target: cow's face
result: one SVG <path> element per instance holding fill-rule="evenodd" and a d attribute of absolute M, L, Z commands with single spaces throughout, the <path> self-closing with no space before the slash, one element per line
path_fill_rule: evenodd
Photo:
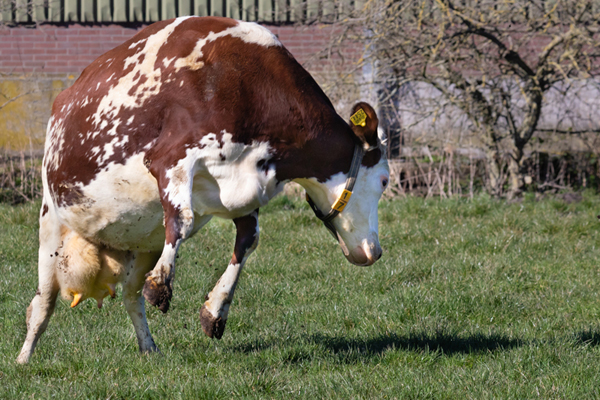
<path fill-rule="evenodd" d="M 378 121 L 374 110 L 367 103 L 358 103 L 353 110 L 353 117 L 363 111 L 362 118 L 351 118 L 350 127 L 367 151 L 358 173 L 352 195 L 346 207 L 331 222 L 335 228 L 335 235 L 339 242 L 345 256 L 352 264 L 368 266 L 372 264 L 380 258 L 382 253 L 378 238 L 378 203 L 389 181 L 389 168 L 377 136 L 377 129 Z M 331 207 L 344 191 L 347 181 L 347 175 L 341 172 L 332 176 L 324 182 L 319 182 L 315 179 L 305 180 L 302 184 L 317 207 L 323 214 L 327 214 Z"/>
<path fill-rule="evenodd" d="M 344 210 L 332 222 L 336 229 L 339 242 L 345 256 L 352 264 L 368 266 L 372 264 L 380 258 L 382 254 L 378 236 L 378 203 L 389 181 L 389 171 L 387 161 L 383 157 L 374 167 L 361 167 L 357 179 L 351 199 Z M 345 181 L 328 191 L 336 197 L 343 191 Z"/>

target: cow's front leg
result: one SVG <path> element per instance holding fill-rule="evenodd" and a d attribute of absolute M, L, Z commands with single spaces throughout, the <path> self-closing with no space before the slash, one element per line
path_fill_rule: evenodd
<path fill-rule="evenodd" d="M 212 291 L 208 294 L 205 302 L 200 311 L 200 315 L 202 328 L 206 335 L 220 339 L 224 331 L 228 315 L 229 308 L 231 303 L 240 273 L 247 258 L 256 247 L 259 239 L 258 216 L 258 209 L 251 214 L 234 220 L 237 232 L 233 256 L 226 270 L 217 282 Z"/>
<path fill-rule="evenodd" d="M 160 257 L 156 265 L 147 275 L 142 293 L 147 301 L 158 308 L 165 314 L 168 310 L 172 294 L 172 283 L 174 276 L 176 255 L 180 245 L 192 232 L 194 225 L 194 214 L 192 205 L 193 166 L 177 165 L 169 169 L 160 167 L 161 163 L 152 163 L 149 170 L 157 179 L 164 214 L 165 236 L 165 243 Z"/>

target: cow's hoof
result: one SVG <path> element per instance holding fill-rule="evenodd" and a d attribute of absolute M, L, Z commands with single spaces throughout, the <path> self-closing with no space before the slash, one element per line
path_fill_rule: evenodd
<path fill-rule="evenodd" d="M 164 284 L 157 284 L 151 276 L 147 277 L 142 291 L 143 295 L 148 302 L 157 308 L 165 314 L 168 310 L 170 305 L 170 301 L 172 297 L 172 290 L 171 285 L 169 281 Z"/>
<path fill-rule="evenodd" d="M 207 336 L 211 338 L 221 339 L 222 335 L 223 335 L 226 323 L 226 320 L 224 320 L 220 317 L 215 318 L 209 310 L 203 305 L 200 311 L 200 316 L 202 329 Z"/>
<path fill-rule="evenodd" d="M 161 353 L 157 346 L 153 343 L 152 344 L 150 347 L 142 348 L 140 346 L 139 350 L 140 354 L 147 355 L 149 355 L 157 353 L 161 354 Z"/>

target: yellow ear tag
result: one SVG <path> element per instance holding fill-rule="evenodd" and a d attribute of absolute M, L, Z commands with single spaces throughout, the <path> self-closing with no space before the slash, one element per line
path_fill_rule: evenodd
<path fill-rule="evenodd" d="M 341 195 L 340 196 L 332 206 L 332 210 L 333 209 L 339 212 L 342 212 L 346 206 L 352 194 L 352 192 L 345 189 L 344 189 Z"/>
<path fill-rule="evenodd" d="M 365 127 L 366 126 L 366 122 L 367 116 L 365 112 L 362 108 L 359 108 L 350 118 L 351 121 L 354 125 L 359 126 Z"/>

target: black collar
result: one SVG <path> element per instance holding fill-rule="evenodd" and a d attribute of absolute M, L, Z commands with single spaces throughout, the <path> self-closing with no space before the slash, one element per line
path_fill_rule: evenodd
<path fill-rule="evenodd" d="M 330 210 L 326 215 L 321 212 L 306 192 L 306 199 L 315 214 L 324 224 L 337 241 L 338 239 L 337 232 L 332 222 L 335 217 L 343 211 L 351 197 L 353 188 L 365 153 L 363 147 L 356 145 L 354 150 L 354 154 L 346 182 L 345 188 L 342 193 L 332 206 Z"/>

